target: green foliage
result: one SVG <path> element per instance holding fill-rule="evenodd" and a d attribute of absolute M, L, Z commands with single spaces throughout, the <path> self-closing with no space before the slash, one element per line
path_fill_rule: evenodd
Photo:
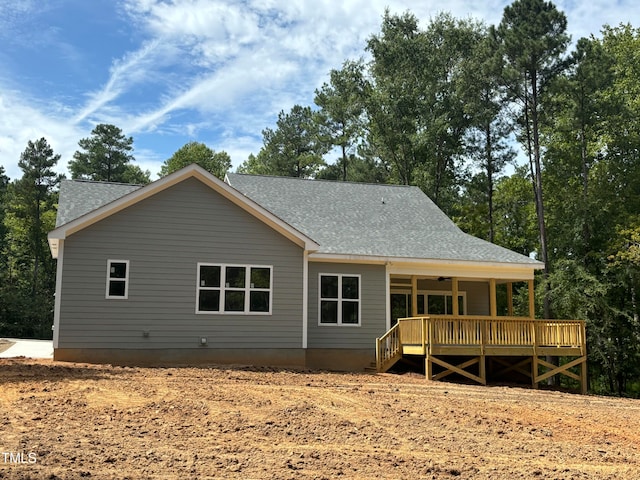
<path fill-rule="evenodd" d="M 482 36 L 481 27 L 473 22 L 457 20 L 445 13 L 434 18 L 425 30 L 420 30 L 415 16 L 411 14 L 390 15 L 388 11 L 384 15 L 381 33 L 370 38 L 367 47 L 373 58 L 370 67 L 373 86 L 367 105 L 369 124 L 368 147 L 384 162 L 388 164 L 392 180 L 398 183 L 419 185 L 441 208 L 450 212 L 457 200 L 459 179 L 462 173 L 461 158 L 464 153 L 463 140 L 469 126 L 470 117 L 464 113 L 465 103 L 462 92 L 457 86 L 461 82 L 465 61 L 469 59 L 473 46 Z"/>
<path fill-rule="evenodd" d="M 310 108 L 295 105 L 289 113 L 279 112 L 276 130 L 266 128 L 263 132 L 264 145 L 257 156 L 252 156 L 239 167 L 238 171 L 242 173 L 263 174 L 307 178 L 313 178 L 324 163 L 323 156 L 328 150 L 326 145 L 320 139 L 319 127 Z"/>
<path fill-rule="evenodd" d="M 586 259 L 594 248 L 602 249 L 612 226 L 605 226 L 613 218 L 602 203 L 603 199 L 598 187 L 600 172 L 602 167 L 604 142 L 602 119 L 608 108 L 603 100 L 603 93 L 612 80 L 610 70 L 611 61 L 597 40 L 583 38 L 578 41 L 576 51 L 572 54 L 574 68 L 566 75 L 558 79 L 549 92 L 549 100 L 552 106 L 548 121 L 542 130 L 547 151 L 544 177 L 547 188 L 549 209 L 548 220 L 552 256 L 559 258 L 568 257 Z"/>
<path fill-rule="evenodd" d="M 137 165 L 127 164 L 121 177 L 120 176 L 119 182 L 124 183 L 138 185 L 145 185 L 151 182 L 150 175 L 150 170 L 143 170 Z"/>
<path fill-rule="evenodd" d="M 127 168 L 134 158 L 131 153 L 133 149 L 133 138 L 125 136 L 120 128 L 107 124 L 99 124 L 91 132 L 91 137 L 81 139 L 78 143 L 81 149 L 75 152 L 73 158 L 69 163 L 68 167 L 73 179 L 87 179 L 97 181 L 106 181 L 126 183 L 130 180 L 144 180 L 140 170 L 131 170 Z M 141 183 L 148 183 L 148 173 L 146 173 L 147 181 Z"/>
<path fill-rule="evenodd" d="M 530 180 L 526 173 L 527 167 L 519 167 L 512 176 L 503 178 L 498 181 L 496 186 L 495 199 L 496 236 L 495 243 L 527 256 L 532 252 L 537 251 L 538 243 L 538 234 L 534 198 Z"/>
<path fill-rule="evenodd" d="M 316 115 L 315 119 L 318 123 L 320 140 L 330 149 L 337 146 L 340 150 L 341 155 L 332 171 L 341 170 L 340 175 L 335 178 L 344 181 L 353 180 L 351 173 L 351 164 L 359 160 L 356 156 L 358 144 L 363 141 L 365 122 L 365 102 L 371 88 L 370 84 L 364 77 L 364 65 L 360 62 L 345 62 L 341 70 L 331 70 L 330 75 L 330 84 L 325 84 L 316 92 L 315 102 L 320 108 Z"/>
<path fill-rule="evenodd" d="M 8 200 L 7 191 L 9 183 L 9 178 L 5 174 L 4 167 L 0 165 L 0 284 L 6 283 L 5 281 L 9 265 L 8 260 L 8 250 L 7 229 L 5 225 L 5 218 L 7 209 L 6 205 Z"/>
<path fill-rule="evenodd" d="M 193 141 L 186 144 L 175 152 L 172 156 L 163 163 L 159 175 L 162 177 L 194 163 L 200 166 L 222 180 L 231 166 L 231 159 L 225 151 L 216 152 L 204 144 Z"/>
<path fill-rule="evenodd" d="M 386 183 L 388 179 L 388 173 L 384 166 L 373 157 L 361 157 L 354 155 L 349 155 L 346 164 L 343 160 L 339 161 L 334 164 L 328 165 L 319 171 L 315 178 L 327 180 L 345 181 L 345 165 L 349 165 L 346 171 L 346 180 L 353 182 L 376 183 Z"/>
<path fill-rule="evenodd" d="M 463 71 L 458 84 L 458 88 L 465 102 L 465 112 L 470 118 L 470 124 L 465 137 L 466 152 L 477 171 L 465 184 L 460 211 L 461 227 L 470 233 L 491 242 L 495 241 L 494 199 L 495 183 L 504 170 L 506 164 L 514 160 L 515 152 L 507 141 L 512 129 L 506 114 L 507 104 L 500 88 L 499 75 L 500 65 L 495 52 L 497 48 L 495 39 L 483 32 L 483 38 L 474 45 L 471 57 L 465 60 Z"/>
<path fill-rule="evenodd" d="M 626 25 L 615 28 L 605 27 L 602 39 L 584 38 L 579 40 L 572 55 L 572 69 L 553 83 L 546 92 L 550 106 L 542 137 L 546 150 L 545 184 L 547 188 L 549 236 L 554 268 L 549 283 L 556 315 L 566 311 L 568 304 L 580 309 L 588 322 L 588 342 L 590 353 L 590 380 L 595 391 L 623 394 L 640 380 L 640 336 L 638 296 L 638 212 L 640 208 L 640 130 L 638 126 L 640 82 L 637 66 L 633 56 L 640 46 L 640 32 Z M 599 284 L 604 294 L 593 295 L 594 286 Z M 575 265 L 567 268 L 567 261 Z"/>
<path fill-rule="evenodd" d="M 504 64 L 500 77 L 509 99 L 516 105 L 515 118 L 520 128 L 518 137 L 529 157 L 530 173 L 534 194 L 539 235 L 540 259 L 544 264 L 544 277 L 551 271 L 549 252 L 542 176 L 543 160 L 543 150 L 540 139 L 540 134 L 543 123 L 546 104 L 544 95 L 548 87 L 566 69 L 568 64 L 564 57 L 570 39 L 566 32 L 567 23 L 565 15 L 556 9 L 553 3 L 542 0 L 518 0 L 505 8 L 501 22 L 492 32 L 498 46 L 497 52 Z M 551 317 L 549 292 L 544 297 L 544 317 Z"/>
<path fill-rule="evenodd" d="M 3 220 L 7 241 L 2 253 L 6 260 L 0 273 L 3 277 L 0 289 L 0 307 L 2 315 L 0 319 L 0 332 L 30 337 L 51 337 L 53 302 L 53 294 L 55 290 L 55 263 L 48 251 L 47 234 L 55 225 L 55 204 L 57 200 L 57 187 L 62 177 L 53 170 L 61 156 L 55 154 L 45 139 L 34 142 L 29 141 L 27 147 L 20 157 L 19 166 L 23 173 L 22 178 L 9 184 L 4 194 L 6 198 L 6 210 Z"/>

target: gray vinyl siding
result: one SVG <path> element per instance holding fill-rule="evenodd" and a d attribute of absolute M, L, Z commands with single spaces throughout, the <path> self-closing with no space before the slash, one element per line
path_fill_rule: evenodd
<path fill-rule="evenodd" d="M 468 315 L 490 315 L 489 286 L 489 282 L 460 282 L 459 283 L 459 290 L 467 292 L 467 303 Z"/>
<path fill-rule="evenodd" d="M 59 348 L 199 348 L 200 337 L 208 337 L 208 348 L 300 348 L 302 344 L 302 316 L 303 254 L 301 248 L 197 180 L 188 179 L 72 235 L 64 241 L 62 287 L 59 340 Z M 209 263 L 272 266 L 272 315 L 196 314 L 197 262 Z M 105 299 L 107 259 L 130 260 L 128 299 Z"/>
<path fill-rule="evenodd" d="M 381 265 L 366 265 L 310 262 L 309 267 L 308 343 L 308 348 L 324 348 L 375 349 L 375 339 L 386 332 L 386 296 L 385 267 Z M 361 326 L 319 325 L 319 276 L 321 274 L 359 274 L 361 279 Z"/>

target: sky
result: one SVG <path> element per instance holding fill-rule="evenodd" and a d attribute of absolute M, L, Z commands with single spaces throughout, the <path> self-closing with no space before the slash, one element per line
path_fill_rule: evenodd
<path fill-rule="evenodd" d="M 413 12 L 423 28 L 443 10 L 458 18 L 475 18 L 497 26 L 509 1 L 479 0 L 229 0 L 0 0 L 0 163 L 11 180 L 22 176 L 17 163 L 28 142 L 44 137 L 61 158 L 57 170 L 64 174 L 81 138 L 87 138 L 97 123 L 112 123 L 134 139 L 135 162 L 155 179 L 163 162 L 188 141 L 197 141 L 230 155 L 235 168 L 262 147 L 262 129 L 275 126 L 279 111 L 288 112 L 294 104 L 313 105 L 314 91 L 327 81 L 330 69 L 339 69 L 344 61 L 364 57 L 367 39 L 379 32 L 385 7 L 392 13 Z M 635 0 L 557 0 L 554 4 L 566 14 L 572 40 L 591 35 L 599 36 L 603 25 L 640 24 L 640 3 Z"/>

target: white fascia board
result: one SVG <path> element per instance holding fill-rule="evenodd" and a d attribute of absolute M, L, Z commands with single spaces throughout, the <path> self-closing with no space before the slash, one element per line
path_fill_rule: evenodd
<path fill-rule="evenodd" d="M 344 263 L 375 264 L 386 265 L 388 274 L 401 275 L 445 276 L 450 277 L 482 279 L 490 278 L 516 280 L 529 280 L 534 278 L 534 271 L 545 267 L 541 262 L 521 263 L 485 262 L 475 261 L 408 258 L 358 255 L 343 255 L 316 253 L 311 253 L 308 260 L 313 262 Z"/>
<path fill-rule="evenodd" d="M 197 165 L 192 164 L 103 206 L 49 232 L 48 237 L 52 254 L 56 259 L 57 253 L 57 240 L 65 239 L 70 235 L 81 230 L 160 192 L 189 178 L 196 178 L 229 200 L 306 250 L 315 251 L 319 248 L 318 244 L 313 240 L 238 191 Z"/>

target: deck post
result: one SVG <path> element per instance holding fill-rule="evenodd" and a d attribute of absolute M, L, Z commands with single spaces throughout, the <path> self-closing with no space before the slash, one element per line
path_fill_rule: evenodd
<path fill-rule="evenodd" d="M 411 279 L 411 304 L 412 308 L 411 317 L 418 317 L 418 297 L 417 276 L 412 274 Z"/>
<path fill-rule="evenodd" d="M 511 282 L 507 282 L 506 287 L 507 285 L 507 309 L 508 307 L 507 315 L 509 316 L 513 316 L 514 312 L 513 305 L 513 283 Z"/>
<path fill-rule="evenodd" d="M 529 317 L 532 319 L 536 318 L 535 317 L 535 306 L 534 285 L 534 280 L 532 279 L 528 281 L 529 304 Z"/>
<path fill-rule="evenodd" d="M 497 317 L 497 304 L 496 283 L 496 279 L 491 277 L 490 282 L 490 314 L 493 318 Z"/>
<path fill-rule="evenodd" d="M 587 393 L 587 358 L 588 357 L 584 356 L 583 361 L 581 365 L 581 394 L 586 395 Z"/>
<path fill-rule="evenodd" d="M 432 370 L 432 363 L 431 361 L 429 352 L 427 351 L 425 358 L 425 374 L 426 380 L 431 381 L 433 377 Z"/>
<path fill-rule="evenodd" d="M 459 315 L 458 292 L 459 291 L 458 278 L 453 276 L 452 281 L 452 313 L 454 317 L 458 317 Z"/>
<path fill-rule="evenodd" d="M 539 388 L 538 387 L 537 376 L 538 378 L 538 357 L 536 353 L 534 351 L 534 355 L 532 356 L 531 367 L 531 371 L 532 387 L 535 389 Z"/>
<path fill-rule="evenodd" d="M 481 384 L 485 385 L 487 384 L 486 365 L 486 357 L 484 354 L 479 356 L 479 376 L 482 380 Z"/>

